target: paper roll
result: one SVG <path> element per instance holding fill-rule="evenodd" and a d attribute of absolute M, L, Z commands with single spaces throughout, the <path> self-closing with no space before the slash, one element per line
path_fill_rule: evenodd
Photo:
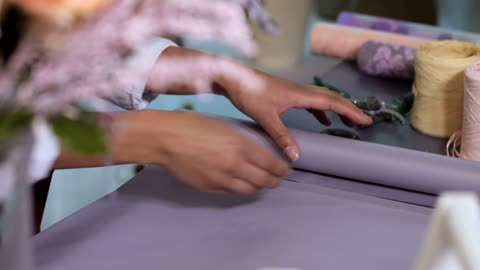
<path fill-rule="evenodd" d="M 395 33 L 405 35 L 420 37 L 439 40 L 448 40 L 450 39 L 473 42 L 480 42 L 480 35 L 468 32 L 442 28 L 408 21 L 404 21 L 387 18 L 368 15 L 344 11 L 337 18 L 336 23 L 342 25 L 350 26 L 380 31 Z"/>
<path fill-rule="evenodd" d="M 355 60 L 357 57 L 361 47 L 368 41 L 375 41 L 411 47 L 415 48 L 428 41 L 431 41 L 429 39 L 413 37 L 364 29 L 350 27 L 324 23 L 317 23 L 312 32 L 311 37 L 311 49 L 314 53 L 338 58 L 348 60 Z"/>
<path fill-rule="evenodd" d="M 359 70 L 368 75 L 371 76 L 386 78 L 395 78 L 413 80 L 414 76 L 414 68 L 415 48 L 372 41 L 369 41 L 363 45 L 359 52 L 357 62 Z"/>
<path fill-rule="evenodd" d="M 291 129 L 292 134 L 298 143 L 301 150 L 300 158 L 293 164 L 293 168 L 344 178 L 432 194 L 437 194 L 447 191 L 480 191 L 480 166 L 475 162 L 448 157 L 440 155 L 348 139 L 315 133 Z M 247 136 L 268 149 L 282 155 L 276 148 L 268 137 L 256 127 L 242 122 L 231 121 L 233 126 Z"/>

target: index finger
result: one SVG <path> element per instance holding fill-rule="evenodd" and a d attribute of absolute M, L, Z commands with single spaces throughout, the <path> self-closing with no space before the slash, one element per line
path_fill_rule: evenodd
<path fill-rule="evenodd" d="M 315 91 L 311 91 L 309 99 L 310 99 L 310 109 L 327 110 L 334 112 L 349 119 L 355 123 L 363 125 L 368 125 L 372 124 L 372 119 L 362 112 L 363 111 L 347 99 L 336 93 L 332 92 L 327 93 L 321 92 L 316 93 Z"/>

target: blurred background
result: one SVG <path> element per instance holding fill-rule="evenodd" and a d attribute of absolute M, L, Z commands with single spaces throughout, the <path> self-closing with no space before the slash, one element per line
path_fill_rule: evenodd
<path fill-rule="evenodd" d="M 339 60 L 326 57 L 311 55 L 309 45 L 309 34 L 316 21 L 334 21 L 339 13 L 346 10 L 360 13 L 433 25 L 445 28 L 467 31 L 476 33 L 480 32 L 479 0 L 266 0 L 266 7 L 280 25 L 280 33 L 275 36 L 267 35 L 255 30 L 261 49 L 260 55 L 255 59 L 247 59 L 238 52 L 219 42 L 194 40 L 187 37 L 177 41 L 183 46 L 215 54 L 233 57 L 257 68 L 291 80 L 302 82 L 309 81 L 315 75 L 321 75 L 337 64 Z M 133 177 L 139 169 L 135 164 L 110 168 L 56 171 L 54 175 L 42 227 L 44 229 L 84 206 L 104 196 L 107 190 L 112 191 Z M 185 108 L 205 113 L 249 120 L 231 105 L 229 101 L 221 97 L 211 97 L 208 101 L 190 96 L 161 96 L 149 106 L 154 109 L 171 110 Z M 115 176 L 110 180 L 110 172 Z M 68 184 L 75 182 L 75 186 Z M 107 177 L 110 181 L 105 181 Z"/>

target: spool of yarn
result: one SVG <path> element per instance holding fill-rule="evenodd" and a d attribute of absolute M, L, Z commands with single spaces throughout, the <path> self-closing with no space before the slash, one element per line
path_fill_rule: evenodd
<path fill-rule="evenodd" d="M 480 42 L 480 35 L 473 33 L 462 31 L 441 28 L 424 24 L 416 23 L 408 21 L 397 20 L 388 18 L 374 16 L 356 13 L 344 11 L 337 17 L 336 23 L 342 25 L 388 32 L 412 36 L 421 37 L 437 40 L 458 40 L 472 42 Z"/>
<path fill-rule="evenodd" d="M 480 60 L 469 65 L 465 71 L 465 80 L 464 103 L 463 126 L 462 131 L 456 132 L 451 138 L 447 146 L 447 152 L 449 155 L 458 157 L 469 160 L 480 161 Z"/>
<path fill-rule="evenodd" d="M 415 47 L 432 40 L 395 34 L 382 32 L 371 30 L 362 29 L 325 23 L 317 23 L 312 32 L 311 37 L 311 48 L 314 53 L 338 58 L 348 60 L 356 60 L 356 59 L 361 48 L 367 41 L 375 41 L 411 47 Z"/>
<path fill-rule="evenodd" d="M 415 95 L 415 100 L 412 112 L 412 123 L 413 127 L 425 134 L 436 137 L 447 138 L 462 128 L 464 89 L 464 71 L 469 64 L 480 60 L 480 46 L 476 44 L 456 41 L 435 41 L 423 45 L 417 48 L 415 59 L 415 81 L 413 85 L 413 91 Z"/>
<path fill-rule="evenodd" d="M 362 46 L 358 54 L 357 63 L 359 70 L 368 75 L 385 78 L 395 78 L 413 80 L 414 76 L 414 68 L 415 48 L 373 41 L 369 41 Z"/>

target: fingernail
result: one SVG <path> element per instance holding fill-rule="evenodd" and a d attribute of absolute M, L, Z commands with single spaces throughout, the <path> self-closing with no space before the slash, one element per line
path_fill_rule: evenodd
<path fill-rule="evenodd" d="M 295 161 L 299 158 L 299 154 L 297 152 L 294 148 L 295 147 L 289 146 L 284 149 L 284 153 L 293 161 Z"/>
<path fill-rule="evenodd" d="M 373 121 L 370 117 L 365 114 L 364 115 L 365 120 L 369 122 L 370 123 L 374 122 Z"/>

